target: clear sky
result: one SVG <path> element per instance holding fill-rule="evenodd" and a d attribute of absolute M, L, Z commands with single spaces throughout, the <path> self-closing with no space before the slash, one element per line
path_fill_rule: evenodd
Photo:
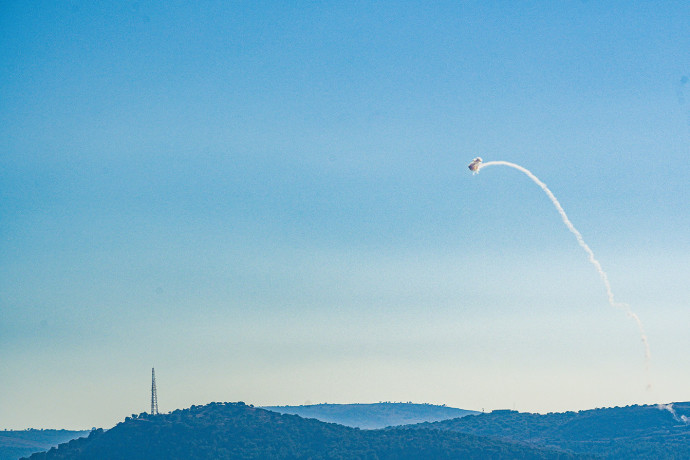
<path fill-rule="evenodd" d="M 476 410 L 504 408 L 542 412 L 690 400 L 690 163 L 690 5 L 686 2 L 569 1 L 519 2 L 304 2 L 100 2 L 4 1 L 0 7 L 0 428 L 112 426 L 128 415 L 148 410 L 151 366 L 156 366 L 160 410 L 165 411 L 216 401 L 244 401 L 255 405 L 395 401 L 429 402 Z M 548 184 L 607 272 L 617 300 L 628 303 L 644 323 L 652 350 L 649 391 L 643 350 L 634 321 L 608 305 L 602 281 L 544 193 L 521 172 L 497 165 L 472 177 L 466 166 L 476 156 L 519 163 Z"/>

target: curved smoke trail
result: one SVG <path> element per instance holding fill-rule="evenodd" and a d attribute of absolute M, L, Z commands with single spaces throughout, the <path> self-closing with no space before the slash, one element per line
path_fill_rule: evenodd
<path fill-rule="evenodd" d="M 647 371 L 649 371 L 649 366 L 651 355 L 647 338 L 641 321 L 637 315 L 633 312 L 628 304 L 616 301 L 606 272 L 602 268 L 600 262 L 596 259 L 593 252 L 584 240 L 581 234 L 574 226 L 566 214 L 560 203 L 555 196 L 546 185 L 531 172 L 527 169 L 519 165 L 505 161 L 492 161 L 484 163 L 479 159 L 474 170 L 475 173 L 488 166 L 498 165 L 507 166 L 518 170 L 525 174 L 545 192 L 557 210 L 560 215 L 562 220 L 568 229 L 575 237 L 578 243 L 587 254 L 590 262 L 596 269 L 605 286 L 609 304 L 613 307 L 622 309 L 626 314 L 636 322 L 645 348 L 645 358 Z M 651 387 L 650 383 L 647 388 Z"/>

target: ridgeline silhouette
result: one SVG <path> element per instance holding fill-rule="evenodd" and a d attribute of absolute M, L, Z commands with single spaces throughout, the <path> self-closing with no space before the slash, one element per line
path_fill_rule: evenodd
<path fill-rule="evenodd" d="M 214 403 L 154 416 L 144 413 L 129 418 L 107 431 L 95 430 L 86 438 L 76 439 L 45 452 L 32 455 L 30 460 L 46 460 L 67 459 L 74 460 L 167 459 L 371 459 L 487 459 L 560 459 L 581 458 L 576 455 L 480 437 L 475 435 L 432 429 L 416 429 L 362 430 L 300 417 L 296 415 L 282 414 L 239 403 Z"/>

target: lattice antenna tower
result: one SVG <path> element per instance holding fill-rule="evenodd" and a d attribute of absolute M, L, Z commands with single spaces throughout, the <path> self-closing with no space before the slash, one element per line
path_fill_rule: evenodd
<path fill-rule="evenodd" d="M 152 368 L 152 375 L 151 398 L 151 415 L 155 415 L 159 414 L 158 407 L 157 393 L 155 375 L 155 370 L 156 369 Z"/>

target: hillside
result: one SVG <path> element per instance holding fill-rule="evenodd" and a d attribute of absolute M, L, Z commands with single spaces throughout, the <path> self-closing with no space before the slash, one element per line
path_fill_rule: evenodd
<path fill-rule="evenodd" d="M 543 447 L 556 447 L 573 452 L 592 454 L 606 458 L 690 459 L 690 426 L 687 422 L 690 415 L 690 403 L 685 402 L 666 406 L 631 406 L 589 410 L 577 412 L 551 413 L 544 415 L 511 411 L 495 411 L 490 413 L 431 423 L 424 423 L 406 428 L 435 429 L 487 436 L 497 439 L 527 442 L 531 445 Z"/>
<path fill-rule="evenodd" d="M 325 404 L 294 406 L 266 406 L 262 408 L 281 413 L 298 415 L 305 418 L 314 418 L 321 421 L 341 424 L 347 426 L 368 429 L 384 428 L 390 426 L 413 424 L 445 420 L 478 413 L 478 412 L 437 405 L 406 403 L 386 403 L 358 404 Z"/>
<path fill-rule="evenodd" d="M 49 430 L 51 429 L 42 430 L 31 429 L 27 430 L 16 430 L 0 431 L 0 460 L 16 460 L 21 457 L 29 455 L 35 452 L 43 451 L 57 445 L 79 437 L 87 436 L 90 431 Z"/>
<path fill-rule="evenodd" d="M 45 460 L 68 459 L 74 460 L 157 459 L 357 459 L 420 459 L 424 458 L 445 459 L 457 458 L 472 459 L 568 459 L 576 456 L 456 432 L 427 429 L 362 430 L 257 408 L 240 403 L 213 403 L 155 416 L 142 415 L 127 419 L 108 431 L 95 430 L 88 437 L 71 441 L 45 453 L 31 455 L 30 460 Z"/>

